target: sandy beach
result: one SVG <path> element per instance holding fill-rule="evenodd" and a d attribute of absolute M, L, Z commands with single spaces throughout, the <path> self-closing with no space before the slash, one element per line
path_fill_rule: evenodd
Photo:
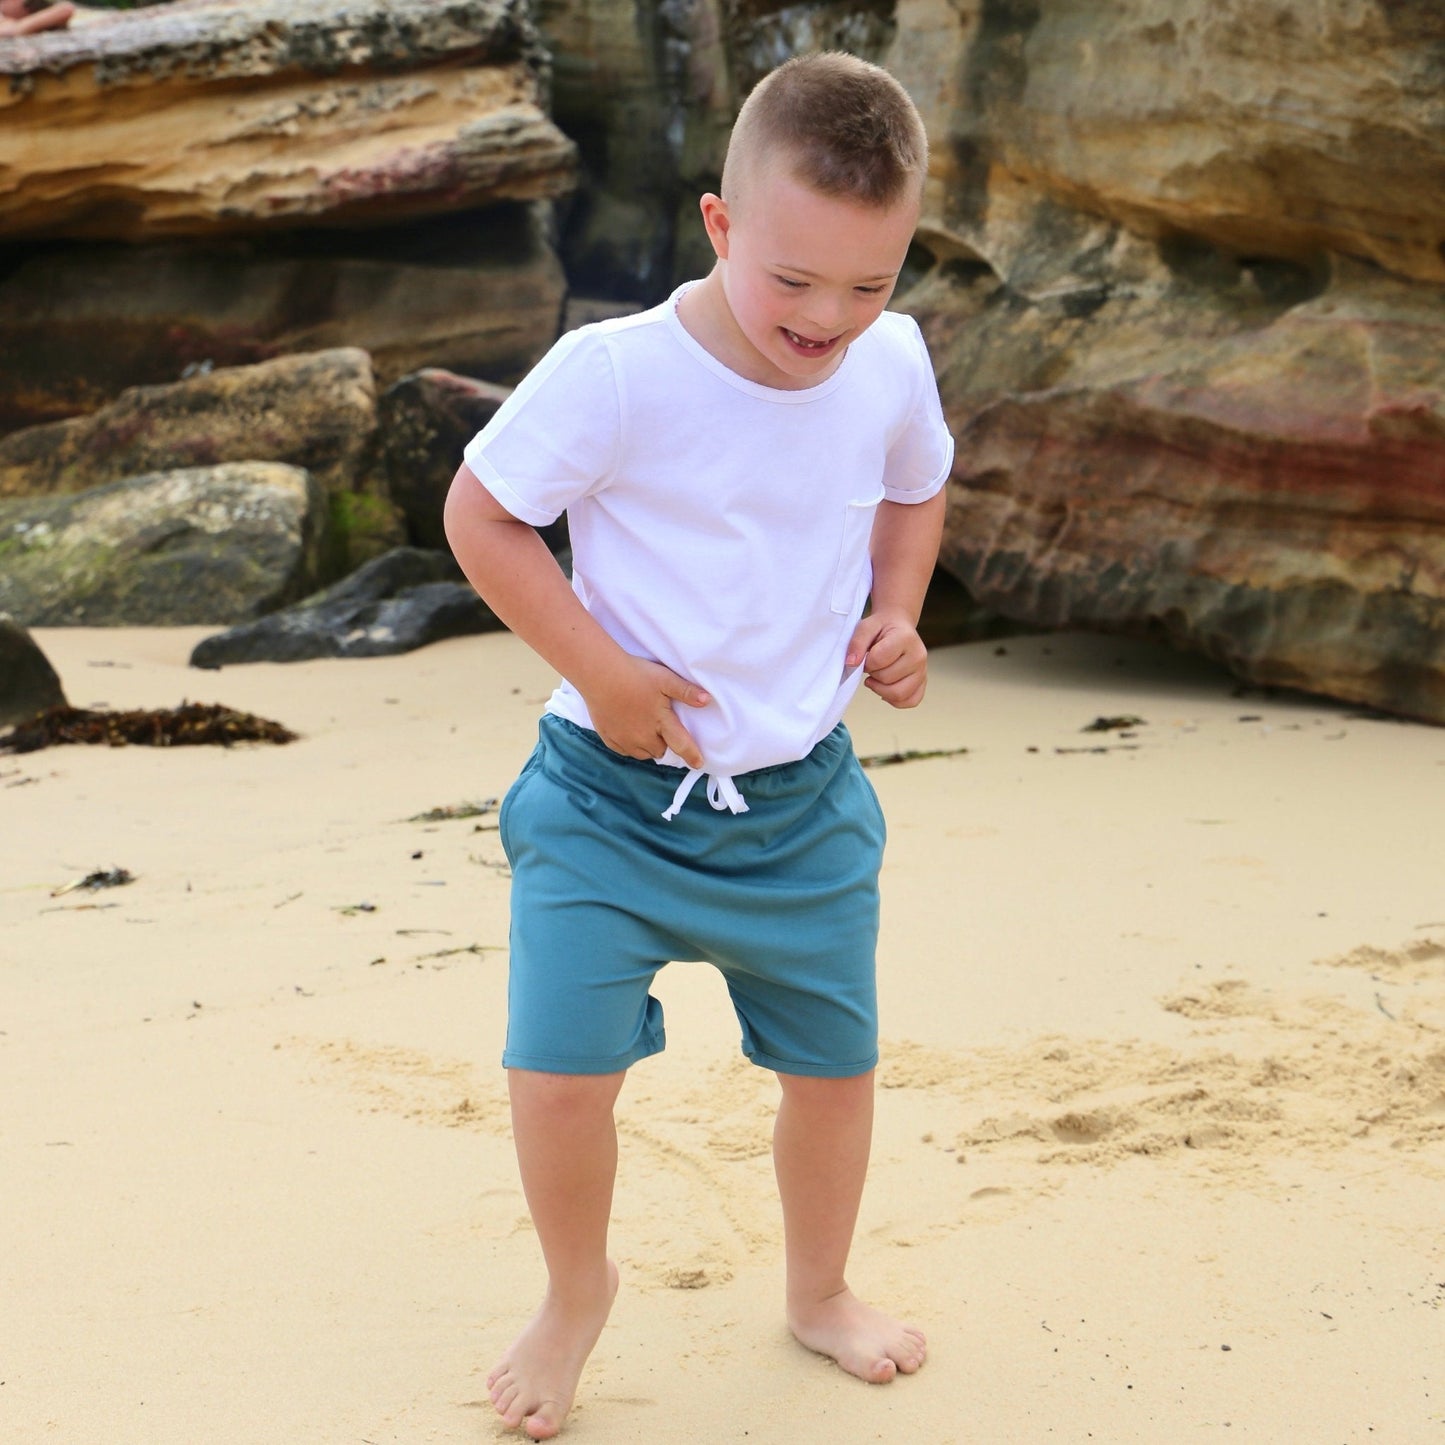
<path fill-rule="evenodd" d="M 872 769 L 890 824 L 881 961 L 884 1049 L 874 1163 L 851 1270 L 858 1291 L 922 1324 L 932 1348 L 924 1371 L 885 1388 L 864 1386 L 790 1341 L 781 1317 L 780 1232 L 768 1148 L 776 1082 L 743 1061 L 725 990 L 704 965 L 674 965 L 660 977 L 670 1048 L 633 1070 L 619 1109 L 623 1156 L 612 1244 L 625 1282 L 563 1438 L 577 1442 L 976 1445 L 1066 1441 L 1426 1442 L 1445 1432 L 1445 733 L 1314 699 L 1243 692 L 1221 669 L 1140 642 L 1054 636 L 937 649 L 925 707 L 901 714 L 864 695 L 849 718 L 861 755 L 948 751 Z M 501 796 L 529 752 L 551 674 L 509 635 L 457 639 L 401 658 L 191 671 L 184 660 L 206 629 L 37 631 L 76 706 L 149 707 L 216 701 L 287 724 L 298 743 L 173 749 L 66 747 L 0 758 L 0 1168 L 5 1246 L 0 1264 L 0 1438 L 8 1445 L 412 1445 L 508 1439 L 486 1401 L 485 1373 L 535 1304 L 543 1278 L 511 1154 L 502 1070 L 508 878 L 492 814 L 463 807 Z M 92 870 L 131 872 L 126 887 L 62 891 Z M 1137 725 L 1088 733 L 1094 719 L 1130 716 Z"/>

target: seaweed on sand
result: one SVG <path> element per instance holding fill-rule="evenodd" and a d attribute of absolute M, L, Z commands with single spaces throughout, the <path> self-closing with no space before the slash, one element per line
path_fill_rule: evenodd
<path fill-rule="evenodd" d="M 139 745 L 159 747 L 210 744 L 226 746 L 241 742 L 289 743 L 298 736 L 278 723 L 219 705 L 184 703 L 177 708 L 122 711 L 80 709 L 63 705 L 48 709 L 0 736 L 0 752 L 25 753 L 60 744 L 103 744 L 111 746 Z"/>

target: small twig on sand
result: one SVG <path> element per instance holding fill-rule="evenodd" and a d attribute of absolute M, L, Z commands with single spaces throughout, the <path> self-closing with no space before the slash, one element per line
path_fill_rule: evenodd
<path fill-rule="evenodd" d="M 125 886 L 135 881 L 134 876 L 125 868 L 115 868 L 110 870 L 97 870 L 61 886 L 51 892 L 51 897 L 58 898 L 78 890 L 96 891 L 101 889 Z"/>

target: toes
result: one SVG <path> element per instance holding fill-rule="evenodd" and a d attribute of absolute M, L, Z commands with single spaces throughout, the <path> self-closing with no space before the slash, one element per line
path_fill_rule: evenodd
<path fill-rule="evenodd" d="M 554 1404 L 548 1402 L 526 1418 L 524 1422 L 527 1435 L 534 1440 L 543 1440 L 555 1437 L 560 1430 L 560 1421 L 555 1418 L 556 1413 Z"/>
<path fill-rule="evenodd" d="M 515 1428 L 522 1423 L 525 1411 L 519 1402 L 520 1391 L 514 1383 L 494 1393 L 492 1404 L 509 1428 Z"/>
<path fill-rule="evenodd" d="M 866 1376 L 870 1382 L 884 1384 L 892 1381 L 898 1371 L 898 1367 L 892 1358 L 884 1358 L 876 1361 Z"/>

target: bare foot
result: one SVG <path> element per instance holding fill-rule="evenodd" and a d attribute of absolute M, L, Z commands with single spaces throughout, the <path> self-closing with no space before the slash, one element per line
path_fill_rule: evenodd
<path fill-rule="evenodd" d="M 609 1259 L 605 1291 L 592 1300 L 559 1302 L 551 1289 L 536 1314 L 510 1346 L 487 1379 L 491 1401 L 509 1428 L 522 1427 L 534 1441 L 555 1437 L 572 1406 L 581 1372 L 607 1319 L 618 1285 L 618 1270 Z"/>
<path fill-rule="evenodd" d="M 796 1338 L 806 1347 L 832 1358 L 841 1368 L 871 1383 L 888 1383 L 897 1373 L 912 1374 L 920 1368 L 926 1357 L 926 1341 L 920 1330 L 897 1321 L 861 1301 L 846 1289 L 814 1305 L 789 1308 L 789 1325 Z"/>

